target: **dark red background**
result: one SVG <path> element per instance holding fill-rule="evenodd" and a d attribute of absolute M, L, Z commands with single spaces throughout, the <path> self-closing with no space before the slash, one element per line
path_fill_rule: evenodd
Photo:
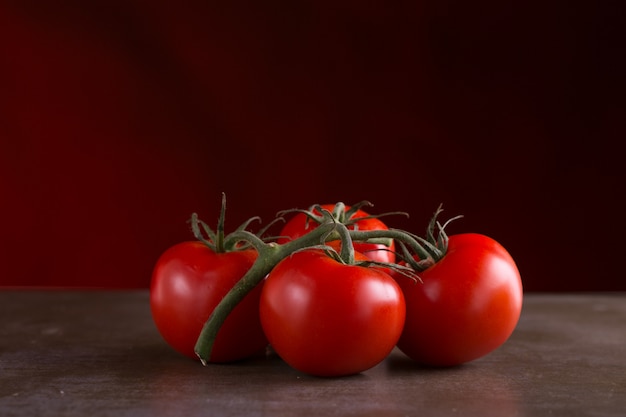
<path fill-rule="evenodd" d="M 373 212 L 408 211 L 411 218 L 387 218 L 390 225 L 421 233 L 437 205 L 444 202 L 445 216 L 466 215 L 450 227 L 450 233 L 473 231 L 496 237 L 517 260 L 526 290 L 626 290 L 623 267 L 625 221 L 623 151 L 625 110 L 623 2 L 416 1 L 412 2 L 204 2 L 94 1 L 0 1 L 0 181 L 1 209 L 0 284 L 16 286 L 147 287 L 154 262 L 167 246 L 191 237 L 185 221 L 194 210 L 212 225 L 217 218 L 222 190 L 228 198 L 227 230 L 256 214 L 268 222 L 278 210 L 339 201 L 351 203 L 366 199 L 374 203 Z"/>

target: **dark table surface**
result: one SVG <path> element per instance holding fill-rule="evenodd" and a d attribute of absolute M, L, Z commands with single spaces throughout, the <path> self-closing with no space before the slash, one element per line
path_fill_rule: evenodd
<path fill-rule="evenodd" d="M 428 369 L 417 366 L 396 350 L 380 365 L 356 376 L 333 379 L 311 377 L 293 370 L 273 354 L 236 364 L 203 366 L 172 351 L 161 338 L 151 320 L 147 291 L 4 291 L 0 295 L 0 416 L 263 416 L 372 416 L 568 416 L 626 416 L 626 294 L 527 294 L 519 325 L 509 341 L 490 355 L 465 365 L 448 369 Z"/>

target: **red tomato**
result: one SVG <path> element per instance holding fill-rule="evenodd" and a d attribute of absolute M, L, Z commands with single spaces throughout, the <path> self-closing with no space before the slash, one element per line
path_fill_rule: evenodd
<path fill-rule="evenodd" d="M 177 351 L 191 358 L 198 359 L 194 351 L 195 344 L 205 322 L 218 303 L 249 269 L 257 257 L 257 251 L 247 250 L 216 253 L 199 241 L 180 243 L 166 250 L 157 261 L 151 281 L 150 300 L 152 315 L 157 328 L 167 343 Z M 210 362 L 227 362 L 239 360 L 253 355 L 263 350 L 268 345 L 260 323 L 258 310 L 262 284 L 260 284 L 237 305 L 219 330 L 210 358 Z"/>
<path fill-rule="evenodd" d="M 401 289 L 389 275 L 374 268 L 343 264 L 333 259 L 319 249 L 297 252 L 281 261 L 268 276 L 261 295 L 260 308 L 261 323 L 271 345 L 278 355 L 292 367 L 302 372 L 317 376 L 341 376 L 359 373 L 373 367 L 384 359 L 394 347 L 402 331 L 405 315 L 405 305 Z M 368 259 L 361 254 L 355 253 L 357 259 Z"/>
<path fill-rule="evenodd" d="M 282 229 L 280 234 L 281 238 L 276 241 L 281 244 L 302 236 L 319 226 L 314 220 L 308 218 L 306 214 L 302 213 L 297 213 L 288 221 Z M 381 243 L 354 242 L 354 246 L 355 250 L 362 253 L 368 258 L 374 261 L 380 262 L 391 263 L 395 262 L 395 243 L 391 239 L 388 245 Z M 359 220 L 352 224 L 347 225 L 350 230 L 356 229 L 364 231 L 375 230 L 388 230 L 386 224 L 377 218 L 366 218 L 368 219 Z M 362 210 L 358 210 L 347 220 L 352 220 L 369 216 L 368 213 Z M 331 204 L 323 204 L 321 207 L 332 212 L 335 206 Z M 350 210 L 350 206 L 346 206 L 346 210 Z M 314 213 L 319 214 L 315 209 Z"/>
<path fill-rule="evenodd" d="M 521 311 L 523 294 L 520 274 L 510 254 L 495 240 L 481 234 L 462 234 L 450 236 L 447 253 L 432 266 L 419 274 L 423 283 L 413 281 L 405 277 L 394 275 L 404 292 L 407 308 L 405 327 L 397 346 L 408 356 L 420 363 L 433 366 L 453 366 L 482 357 L 502 345 L 510 336 L 517 324 Z"/>

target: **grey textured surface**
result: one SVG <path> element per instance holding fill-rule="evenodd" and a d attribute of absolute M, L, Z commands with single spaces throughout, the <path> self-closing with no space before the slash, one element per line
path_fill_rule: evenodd
<path fill-rule="evenodd" d="M 416 365 L 397 350 L 376 367 L 359 375 L 335 379 L 316 378 L 298 373 L 272 354 L 236 364 L 203 366 L 172 351 L 161 338 L 151 321 L 147 291 L 62 292 L 58 291 L 0 291 L 0 412 L 1 416 L 263 416 L 482 416 L 585 416 L 624 417 L 626 412 L 626 294 L 527 294 L 519 326 L 506 344 L 486 357 L 462 366 L 448 369 L 427 369 Z"/>

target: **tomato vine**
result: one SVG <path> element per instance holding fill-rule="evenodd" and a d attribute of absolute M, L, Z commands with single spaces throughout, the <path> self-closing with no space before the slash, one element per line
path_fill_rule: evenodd
<path fill-rule="evenodd" d="M 389 228 L 377 218 L 399 212 L 371 215 L 361 209 L 371 204 L 366 200 L 348 207 L 344 203 L 313 205 L 307 210 L 294 209 L 278 212 L 275 219 L 255 234 L 248 229 L 259 217 L 250 217 L 229 234 L 225 232 L 226 197 L 223 193 L 217 227 L 213 229 L 193 213 L 188 221 L 195 240 L 175 245 L 161 256 L 154 269 L 151 287 L 151 307 L 157 328 L 172 347 L 187 356 L 198 358 L 203 365 L 213 362 L 226 362 L 246 358 L 269 343 L 282 358 L 296 369 L 318 376 L 335 376 L 361 372 L 382 360 L 394 346 L 416 361 L 433 366 L 449 366 L 472 360 L 489 353 L 506 341 L 514 328 L 521 312 L 522 294 L 521 278 L 512 257 L 499 243 L 486 236 L 470 233 L 449 236 L 445 228 L 460 215 L 440 223 L 441 205 L 432 215 L 423 237 L 405 230 Z M 279 236 L 265 236 L 277 221 L 286 221 Z"/>

